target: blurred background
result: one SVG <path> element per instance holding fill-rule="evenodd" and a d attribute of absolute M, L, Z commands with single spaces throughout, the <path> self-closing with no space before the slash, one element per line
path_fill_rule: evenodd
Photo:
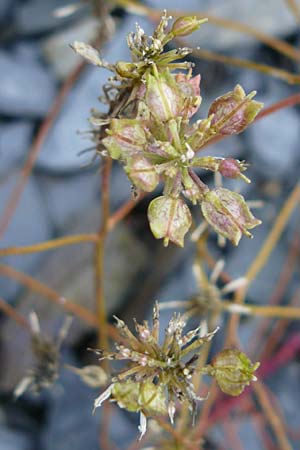
<path fill-rule="evenodd" d="M 138 21 L 149 35 L 154 24 L 148 17 L 138 16 L 111 2 L 85 2 L 70 7 L 70 0 L 0 0 L 0 248 L 27 245 L 67 235 L 97 231 L 100 221 L 100 192 L 101 162 L 95 159 L 89 136 L 87 118 L 92 107 L 105 108 L 97 101 L 109 72 L 90 65 L 85 67 L 68 45 L 75 40 L 93 43 L 98 39 L 104 58 L 110 62 L 128 58 L 125 37 Z M 26 393 L 18 402 L 13 401 L 12 392 L 33 362 L 28 333 L 3 315 L 0 328 L 0 450 L 95 450 L 99 449 L 99 427 L 102 412 L 92 415 L 93 400 L 98 393 L 85 386 L 76 375 L 63 369 L 56 387 L 38 397 Z M 210 248 L 214 255 L 225 259 L 227 272 L 234 278 L 241 277 L 261 247 L 285 199 L 299 178 L 300 160 L 300 116 L 299 105 L 277 112 L 259 121 L 240 136 L 231 137 L 206 150 L 206 154 L 244 159 L 250 164 L 247 174 L 252 181 L 249 186 L 233 179 L 224 184 L 241 193 L 249 200 L 263 201 L 263 207 L 254 211 L 264 224 L 255 229 L 252 242 L 243 237 L 238 249 L 229 245 L 221 250 L 217 248 L 215 234 L 210 235 Z M 130 322 L 133 316 L 142 320 L 156 298 L 161 301 L 187 298 L 198 290 L 192 271 L 194 249 L 187 239 L 186 249 L 165 248 L 150 235 L 146 219 L 147 198 L 140 203 L 126 220 L 116 227 L 107 242 L 105 287 L 109 313 L 116 313 Z M 37 312 L 43 332 L 55 337 L 66 315 L 59 306 L 43 297 L 42 291 L 30 289 L 31 279 L 21 275 L 32 276 L 65 298 L 94 311 L 93 276 L 93 251 L 90 243 L 43 253 L 2 258 L 0 262 L 0 296 L 26 317 L 33 308 Z M 299 60 L 282 55 L 248 34 L 214 24 L 212 19 L 189 38 L 189 45 L 234 58 L 247 60 L 281 69 L 278 77 L 194 55 L 195 73 L 201 73 L 202 104 L 197 118 L 205 117 L 212 100 L 240 83 L 247 92 L 257 90 L 257 101 L 263 101 L 266 107 L 299 91 L 299 86 L 290 83 L 285 73 L 299 73 Z M 299 52 L 299 7 L 296 2 L 281 0 L 188 0 L 175 2 L 168 0 L 149 0 L 143 3 L 150 7 L 192 11 L 244 23 L 292 45 Z M 295 212 L 268 263 L 249 290 L 247 301 L 266 305 L 273 294 L 283 304 L 299 302 L 299 214 Z M 300 449 L 300 374 L 299 351 L 300 332 L 298 322 L 281 323 L 281 334 L 272 347 L 274 354 L 290 342 L 298 343 L 294 352 L 265 379 L 275 403 L 280 410 L 293 449 Z M 228 420 L 233 420 L 242 446 L 231 449 L 257 450 L 278 448 L 263 438 L 267 425 L 253 405 L 237 417 L 232 413 Z M 87 346 L 95 346 L 95 330 L 85 323 L 75 319 L 63 350 L 64 361 L 77 366 L 97 361 L 93 355 L 86 352 Z M 116 409 L 112 436 L 119 448 L 124 450 L 137 433 L 135 416 Z M 130 184 L 119 166 L 114 165 L 111 183 L 111 208 L 115 210 L 131 197 Z M 204 448 L 229 450 L 223 428 L 217 425 L 210 431 Z M 259 320 L 242 320 L 240 338 L 245 347 L 254 340 Z M 269 322 L 263 342 L 272 342 L 275 322 Z M 221 348 L 222 330 L 216 339 L 216 349 Z M 109 3 L 110 17 L 102 16 Z M 171 314 L 164 312 L 162 322 Z M 16 197 L 16 188 L 21 195 Z"/>

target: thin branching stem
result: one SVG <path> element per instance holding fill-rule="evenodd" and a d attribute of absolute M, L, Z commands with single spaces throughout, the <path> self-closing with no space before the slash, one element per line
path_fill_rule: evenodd
<path fill-rule="evenodd" d="M 279 416 L 274 409 L 274 405 L 271 404 L 269 397 L 266 391 L 262 382 L 258 381 L 253 384 L 253 388 L 265 415 L 266 415 L 276 437 L 281 450 L 292 450 L 292 446 L 290 444 L 283 426 Z"/>
<path fill-rule="evenodd" d="M 269 306 L 246 304 L 248 305 L 237 305 L 232 302 L 223 300 L 220 306 L 226 311 L 237 314 L 244 315 L 248 315 L 260 317 L 264 317 L 275 318 L 279 319 L 286 318 L 292 320 L 300 320 L 300 308 L 288 306 Z"/>
<path fill-rule="evenodd" d="M 0 257 L 12 255 L 22 255 L 35 253 L 39 253 L 45 251 L 51 250 L 70 245 L 87 242 L 97 243 L 99 239 L 97 234 L 79 234 L 81 235 L 76 235 L 59 238 L 54 239 L 35 244 L 29 246 L 19 247 L 9 247 L 0 249 Z"/>
<path fill-rule="evenodd" d="M 292 213 L 299 203 L 300 195 L 300 185 L 297 184 L 287 199 L 278 215 L 276 220 L 270 232 L 260 250 L 244 276 L 248 282 L 245 286 L 236 291 L 234 298 L 235 303 L 242 304 L 244 301 L 246 293 L 252 282 L 265 265 L 267 262 L 272 252 L 280 238 L 285 227 Z M 232 314 L 229 321 L 228 333 L 226 343 L 227 345 L 231 345 L 238 341 L 236 335 L 239 322 L 239 314 Z"/>
<path fill-rule="evenodd" d="M 0 298 L 0 308 L 1 312 L 2 312 L 13 320 L 19 325 L 24 328 L 30 331 L 30 327 L 28 322 L 20 313 L 16 311 L 16 309 L 9 305 L 4 299 Z"/>
<path fill-rule="evenodd" d="M 99 327 L 99 344 L 102 349 L 108 349 L 107 328 L 107 318 L 104 288 L 104 250 L 106 238 L 108 231 L 108 224 L 110 212 L 110 192 L 109 188 L 110 176 L 112 165 L 112 160 L 109 158 L 105 158 L 102 173 L 102 198 L 101 211 L 102 215 L 101 220 L 101 224 L 98 235 L 98 241 L 95 250 L 95 279 L 96 301 L 97 314 Z"/>

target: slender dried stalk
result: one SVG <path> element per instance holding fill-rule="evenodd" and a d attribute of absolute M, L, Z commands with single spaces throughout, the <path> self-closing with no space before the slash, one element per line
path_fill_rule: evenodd
<path fill-rule="evenodd" d="M 260 317 L 278 318 L 279 319 L 286 318 L 292 320 L 300 320 L 300 308 L 287 306 L 269 306 L 246 304 L 248 305 L 237 305 L 229 301 L 225 301 L 223 300 L 221 305 L 222 309 L 232 313 L 243 315 L 248 315 Z"/>
<path fill-rule="evenodd" d="M 281 69 L 261 63 L 257 63 L 253 61 L 232 57 L 206 50 L 200 49 L 194 49 L 193 54 L 198 57 L 206 60 L 213 61 L 242 68 L 257 71 L 262 73 L 284 81 L 292 85 L 300 83 L 300 74 L 294 74 L 285 70 Z M 186 44 L 180 38 L 180 43 L 184 45 Z"/>
<path fill-rule="evenodd" d="M 27 321 L 21 314 L 17 312 L 15 308 L 11 307 L 6 301 L 1 298 L 0 299 L 0 310 L 6 315 L 16 322 L 20 326 L 29 330 L 30 328 L 29 324 Z"/>
<path fill-rule="evenodd" d="M 300 11 L 299 4 L 297 4 L 296 0 L 284 0 L 290 10 L 294 16 L 297 22 L 299 23 L 300 21 Z"/>
<path fill-rule="evenodd" d="M 140 193 L 138 197 L 134 199 L 129 200 L 125 203 L 114 213 L 109 217 L 107 227 L 108 231 L 110 231 L 114 228 L 116 224 L 125 218 L 132 210 L 146 195 L 146 193 Z"/>
<path fill-rule="evenodd" d="M 279 446 L 280 450 L 293 450 L 290 444 L 283 426 L 280 419 L 278 415 L 274 409 L 274 407 L 271 403 L 262 383 L 262 382 L 258 381 L 252 385 L 261 406 L 270 424 L 277 439 Z"/>
<path fill-rule="evenodd" d="M 102 198 L 101 213 L 102 211 L 101 225 L 98 234 L 98 239 L 95 251 L 95 280 L 96 300 L 96 304 L 99 328 L 99 344 L 102 349 L 108 349 L 107 328 L 107 317 L 105 301 L 104 286 L 104 250 L 105 242 L 108 231 L 108 225 L 110 210 L 110 198 L 109 183 L 112 164 L 112 159 L 106 158 L 104 162 L 104 165 L 102 173 Z"/>
<path fill-rule="evenodd" d="M 92 242 L 97 243 L 99 238 L 97 234 L 83 234 L 79 235 L 76 235 L 59 238 L 44 242 L 22 247 L 9 247 L 0 249 L 0 257 L 12 255 L 22 255 L 26 254 L 39 253 L 45 251 L 51 250 L 70 245 L 86 242 Z"/>
<path fill-rule="evenodd" d="M 235 303 L 242 304 L 244 301 L 246 293 L 251 283 L 267 262 L 283 231 L 293 211 L 299 203 L 300 195 L 300 185 L 297 184 L 284 204 L 268 236 L 260 250 L 248 269 L 244 277 L 249 281 L 246 285 L 240 289 L 236 291 L 234 298 Z M 236 333 L 239 322 L 239 314 L 232 314 L 229 321 L 228 335 L 226 342 L 227 345 L 231 345 L 237 341 Z"/>
<path fill-rule="evenodd" d="M 13 268 L 4 264 L 0 264 L 0 274 L 4 275 L 17 281 L 25 286 L 29 289 L 55 303 L 64 309 L 68 312 L 73 314 L 80 318 L 94 327 L 98 327 L 98 322 L 96 317 L 91 312 L 70 300 L 64 297 L 53 289 L 42 283 L 36 279 Z"/>

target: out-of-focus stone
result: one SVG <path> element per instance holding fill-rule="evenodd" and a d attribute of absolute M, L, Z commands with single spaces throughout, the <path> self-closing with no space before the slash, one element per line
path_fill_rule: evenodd
<path fill-rule="evenodd" d="M 299 172 L 300 164 L 299 142 L 300 134 L 300 127 L 299 116 L 296 110 L 292 109 L 286 109 L 277 112 L 256 122 L 247 132 L 247 146 L 250 153 L 249 159 L 257 173 L 263 177 L 269 179 L 285 180 L 293 176 L 297 177 Z"/>
<path fill-rule="evenodd" d="M 48 112 L 49 108 L 53 101 L 56 89 L 55 81 L 50 72 L 37 62 L 30 60 L 18 59 L 15 55 L 10 55 L 4 51 L 0 51 L 0 113 L 9 116 L 22 116 L 36 118 L 42 117 Z"/>
<path fill-rule="evenodd" d="M 0 450 L 32 450 L 33 446 L 33 443 L 30 438 L 26 436 L 27 435 L 18 431 L 2 427 L 0 429 Z"/>
<path fill-rule="evenodd" d="M 22 120 L 6 123 L 0 123 L 0 175 L 6 175 L 11 170 L 19 165 L 22 161 L 29 147 L 33 130 L 33 125 L 30 121 Z"/>
<path fill-rule="evenodd" d="M 19 33 L 30 35 L 49 31 L 63 26 L 76 18 L 81 17 L 82 10 L 75 13 L 70 16 L 62 17 L 57 17 L 55 14 L 56 9 L 70 5 L 71 2 L 67 0 L 30 0 L 25 2 L 21 2 L 16 9 L 14 18 L 15 26 Z"/>
<path fill-rule="evenodd" d="M 66 176 L 50 176 L 45 174 L 41 174 L 36 177 L 38 181 L 41 194 L 48 212 L 48 216 L 57 231 L 61 231 L 65 229 L 66 223 L 71 221 L 75 216 L 75 221 L 79 211 L 83 216 L 86 210 L 90 210 L 92 206 L 98 207 L 100 203 L 99 199 L 101 179 L 99 171 L 85 171 L 83 168 L 82 173 Z"/>
<path fill-rule="evenodd" d="M 69 45 L 75 41 L 89 42 L 93 42 L 97 35 L 99 28 L 99 20 L 95 18 L 87 18 L 77 23 L 69 26 L 65 29 L 54 34 L 44 40 L 42 47 L 46 59 L 52 66 L 54 72 L 58 78 L 62 79 L 66 78 L 82 60 L 82 58 L 70 49 Z"/>

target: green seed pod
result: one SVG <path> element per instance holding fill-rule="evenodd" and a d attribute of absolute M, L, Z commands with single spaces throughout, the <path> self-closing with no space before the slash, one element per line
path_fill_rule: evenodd
<path fill-rule="evenodd" d="M 257 381 L 254 372 L 256 371 L 260 364 L 259 362 L 252 364 L 248 357 L 243 353 L 236 349 L 225 349 L 218 354 L 214 359 L 211 365 L 212 369 L 210 373 L 216 380 L 221 390 L 225 393 L 232 396 L 237 396 L 241 394 L 245 388 L 245 387 L 249 385 L 251 381 Z"/>
<path fill-rule="evenodd" d="M 174 23 L 171 32 L 172 32 L 174 36 L 185 36 L 189 35 L 199 29 L 201 24 L 207 21 L 207 19 L 198 19 L 197 16 L 182 16 L 184 17 L 179 17 Z"/>

